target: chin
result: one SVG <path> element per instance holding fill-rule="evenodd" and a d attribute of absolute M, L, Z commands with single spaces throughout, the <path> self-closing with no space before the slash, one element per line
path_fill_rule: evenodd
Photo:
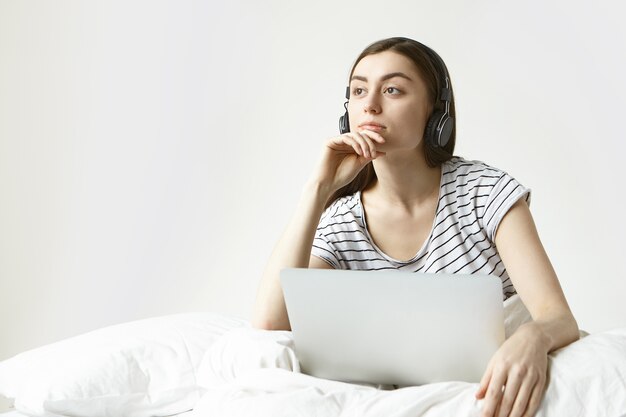
<path fill-rule="evenodd" d="M 414 143 L 407 144 L 396 144 L 389 147 L 381 148 L 381 151 L 387 152 L 387 157 L 391 154 L 403 155 L 404 156 L 411 154 L 414 154 L 422 156 L 424 151 L 423 151 L 421 143 L 416 144 Z"/>

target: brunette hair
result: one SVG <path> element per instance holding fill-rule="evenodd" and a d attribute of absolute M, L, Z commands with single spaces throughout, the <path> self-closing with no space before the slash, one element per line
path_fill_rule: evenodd
<path fill-rule="evenodd" d="M 445 85 L 445 74 L 441 74 L 441 66 L 444 66 L 443 70 L 447 73 L 443 60 L 434 63 L 436 53 L 428 47 L 414 40 L 403 37 L 393 37 L 376 41 L 364 49 L 353 64 L 348 80 L 352 78 L 355 67 L 366 56 L 390 50 L 403 55 L 412 61 L 427 86 L 428 99 L 432 109 L 431 115 L 438 110 L 444 110 L 445 105 L 439 98 L 439 93 Z M 455 146 L 456 120 L 454 97 L 450 76 L 448 73 L 450 96 L 449 115 L 453 118 L 451 136 L 447 143 L 444 147 L 435 146 L 427 141 L 423 141 L 425 159 L 430 167 L 435 167 L 452 158 Z M 336 199 L 361 191 L 373 182 L 377 177 L 372 163 L 370 162 L 363 168 L 351 182 L 334 192 L 325 204 L 325 208 L 329 207 Z"/>

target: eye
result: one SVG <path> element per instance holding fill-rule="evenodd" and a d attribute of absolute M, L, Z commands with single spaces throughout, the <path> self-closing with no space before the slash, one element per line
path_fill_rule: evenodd
<path fill-rule="evenodd" d="M 400 90 L 396 89 L 398 88 L 392 87 L 388 87 L 385 91 L 389 92 L 389 90 L 394 90 L 398 92 L 396 94 L 400 93 Z M 390 93 L 393 94 L 395 93 Z"/>
<path fill-rule="evenodd" d="M 354 96 L 355 95 L 359 95 L 362 91 L 363 89 L 359 87 L 357 87 L 352 90 Z"/>

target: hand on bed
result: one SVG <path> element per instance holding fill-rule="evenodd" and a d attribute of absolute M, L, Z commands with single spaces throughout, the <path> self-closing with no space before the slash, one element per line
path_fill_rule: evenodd
<path fill-rule="evenodd" d="M 484 398 L 481 417 L 532 417 L 541 403 L 547 378 L 548 356 L 548 349 L 541 336 L 540 331 L 531 323 L 522 326 L 502 344 L 489 363 L 481 381 L 475 397 L 479 399 Z"/>

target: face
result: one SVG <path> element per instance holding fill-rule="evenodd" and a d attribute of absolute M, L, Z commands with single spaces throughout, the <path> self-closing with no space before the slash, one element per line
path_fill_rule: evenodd
<path fill-rule="evenodd" d="M 430 111 L 427 89 L 413 62 L 403 55 L 389 50 L 379 53 L 366 56 L 355 67 L 350 84 L 350 97 L 348 105 L 350 131 L 359 132 L 364 129 L 376 131 L 386 139 L 385 145 L 378 145 L 380 150 L 389 152 L 398 149 L 415 149 L 422 140 L 425 127 Z M 368 122 L 378 123 L 383 127 L 362 126 Z"/>

